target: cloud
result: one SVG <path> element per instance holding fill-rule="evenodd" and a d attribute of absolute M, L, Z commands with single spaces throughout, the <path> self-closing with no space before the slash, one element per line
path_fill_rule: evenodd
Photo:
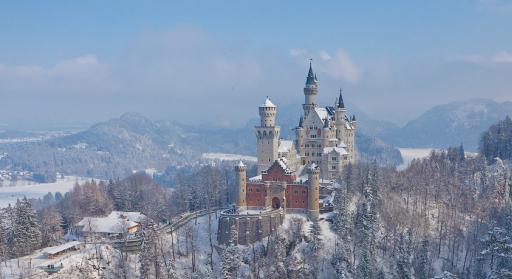
<path fill-rule="evenodd" d="M 52 94 L 66 92 L 71 93 L 86 90 L 91 93 L 99 91 L 98 86 L 103 85 L 108 76 L 108 71 L 106 65 L 101 64 L 94 55 L 85 55 L 56 62 L 55 64 L 49 67 L 45 67 L 38 65 L 8 65 L 0 64 L 0 90 L 3 92 L 16 92 L 19 94 L 28 95 L 41 93 Z"/>
<path fill-rule="evenodd" d="M 496 63 L 512 63 L 512 53 L 510 52 L 503 51 L 498 53 L 493 57 L 492 61 Z"/>
<path fill-rule="evenodd" d="M 463 62 L 474 64 L 480 64 L 482 65 L 489 64 L 512 63 L 512 52 L 505 51 L 501 51 L 494 54 L 486 56 L 477 54 L 462 54 L 456 55 L 446 60 L 448 61 Z"/>
<path fill-rule="evenodd" d="M 314 66 L 315 70 L 319 73 L 325 74 L 332 78 L 340 80 L 344 80 L 351 83 L 358 83 L 362 77 L 362 72 L 359 66 L 354 63 L 348 52 L 342 49 L 336 49 L 333 53 L 323 50 L 313 52 L 303 49 L 291 49 L 289 52 L 291 56 L 303 61 L 307 61 L 307 59 L 313 59 Z"/>

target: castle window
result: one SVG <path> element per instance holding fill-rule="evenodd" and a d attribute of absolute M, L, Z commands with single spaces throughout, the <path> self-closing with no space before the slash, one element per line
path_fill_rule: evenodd
<path fill-rule="evenodd" d="M 298 194 L 298 191 L 296 190 L 295 189 L 294 194 Z"/>
<path fill-rule="evenodd" d="M 332 157 L 332 160 L 335 161 L 338 159 L 336 157 Z"/>
<path fill-rule="evenodd" d="M 302 194 L 306 194 L 306 191 L 304 190 L 303 189 Z"/>
<path fill-rule="evenodd" d="M 256 192 L 260 192 L 260 189 L 256 189 Z"/>
<path fill-rule="evenodd" d="M 333 165 L 332 168 L 332 170 L 336 170 L 336 166 Z"/>

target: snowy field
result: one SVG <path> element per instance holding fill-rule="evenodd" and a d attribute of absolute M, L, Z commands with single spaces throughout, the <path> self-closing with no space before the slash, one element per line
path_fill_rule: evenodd
<path fill-rule="evenodd" d="M 242 155 L 238 154 L 220 153 L 203 153 L 202 156 L 203 159 L 210 160 L 231 161 L 243 161 L 256 162 L 257 158 L 253 156 Z"/>
<path fill-rule="evenodd" d="M 432 148 L 398 148 L 400 152 L 403 159 L 403 163 L 397 167 L 397 169 L 402 170 L 408 167 L 411 162 L 415 159 L 419 159 L 428 157 L 432 150 L 435 150 Z"/>
<path fill-rule="evenodd" d="M 63 194 L 68 191 L 77 183 L 83 183 L 91 179 L 81 177 L 71 176 L 66 176 L 63 178 L 57 179 L 57 181 L 53 183 L 35 183 L 27 181 L 17 181 L 15 186 L 6 186 L 0 187 L 0 207 L 6 207 L 9 203 L 14 204 L 17 199 L 21 199 L 25 196 L 28 198 L 37 198 L 42 197 L 49 192 L 55 193 L 59 192 Z"/>

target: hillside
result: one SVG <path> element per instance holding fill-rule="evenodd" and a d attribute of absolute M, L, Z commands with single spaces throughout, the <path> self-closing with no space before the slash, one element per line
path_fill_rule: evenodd
<path fill-rule="evenodd" d="M 427 111 L 401 128 L 380 131 L 377 135 L 385 141 L 393 145 L 403 147 L 428 148 L 444 148 L 458 145 L 462 143 L 467 151 L 476 151 L 478 147 L 478 142 L 482 133 L 491 125 L 506 117 L 508 115 L 512 115 L 512 102 L 507 102 L 499 103 L 491 100 L 481 99 L 473 99 L 473 100 L 454 102 L 448 104 L 436 106 Z"/>
<path fill-rule="evenodd" d="M 135 170 L 155 169 L 162 170 L 169 166 L 177 167 L 196 164 L 201 160 L 201 155 L 206 152 L 218 152 L 251 155 L 255 154 L 255 140 L 253 132 L 254 121 L 249 121 L 246 126 L 238 129 L 227 129 L 207 127 L 198 127 L 183 125 L 167 121 L 153 121 L 137 113 L 126 113 L 119 117 L 93 125 L 87 130 L 68 135 L 26 141 L 6 140 L 0 147 L 0 169 L 19 170 L 34 172 L 41 182 L 48 181 L 54 181 L 56 172 L 68 175 L 73 175 L 104 178 L 123 177 Z M 376 158 L 381 162 L 388 164 L 398 164 L 402 161 L 398 150 L 374 138 L 358 132 L 357 141 L 361 159 L 368 159 Z M 282 123 L 282 127 L 293 127 L 295 123 Z"/>

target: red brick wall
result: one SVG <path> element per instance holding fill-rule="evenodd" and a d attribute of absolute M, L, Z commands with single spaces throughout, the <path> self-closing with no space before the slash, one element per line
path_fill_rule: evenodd
<path fill-rule="evenodd" d="M 290 184 L 292 185 L 287 185 L 286 192 L 287 208 L 308 208 L 308 187 L 305 185 L 297 185 Z"/>
<path fill-rule="evenodd" d="M 286 208 L 298 208 L 303 209 L 308 208 L 308 186 L 299 184 L 291 184 L 287 186 L 285 194 L 286 196 Z M 252 206 L 265 207 L 265 198 L 267 194 L 264 183 L 247 183 L 247 189 L 246 196 L 247 206 Z"/>
<path fill-rule="evenodd" d="M 247 206 L 258 206 L 262 207 L 265 206 L 265 202 L 266 192 L 265 185 L 262 183 L 248 183 L 247 186 L 246 196 Z"/>

